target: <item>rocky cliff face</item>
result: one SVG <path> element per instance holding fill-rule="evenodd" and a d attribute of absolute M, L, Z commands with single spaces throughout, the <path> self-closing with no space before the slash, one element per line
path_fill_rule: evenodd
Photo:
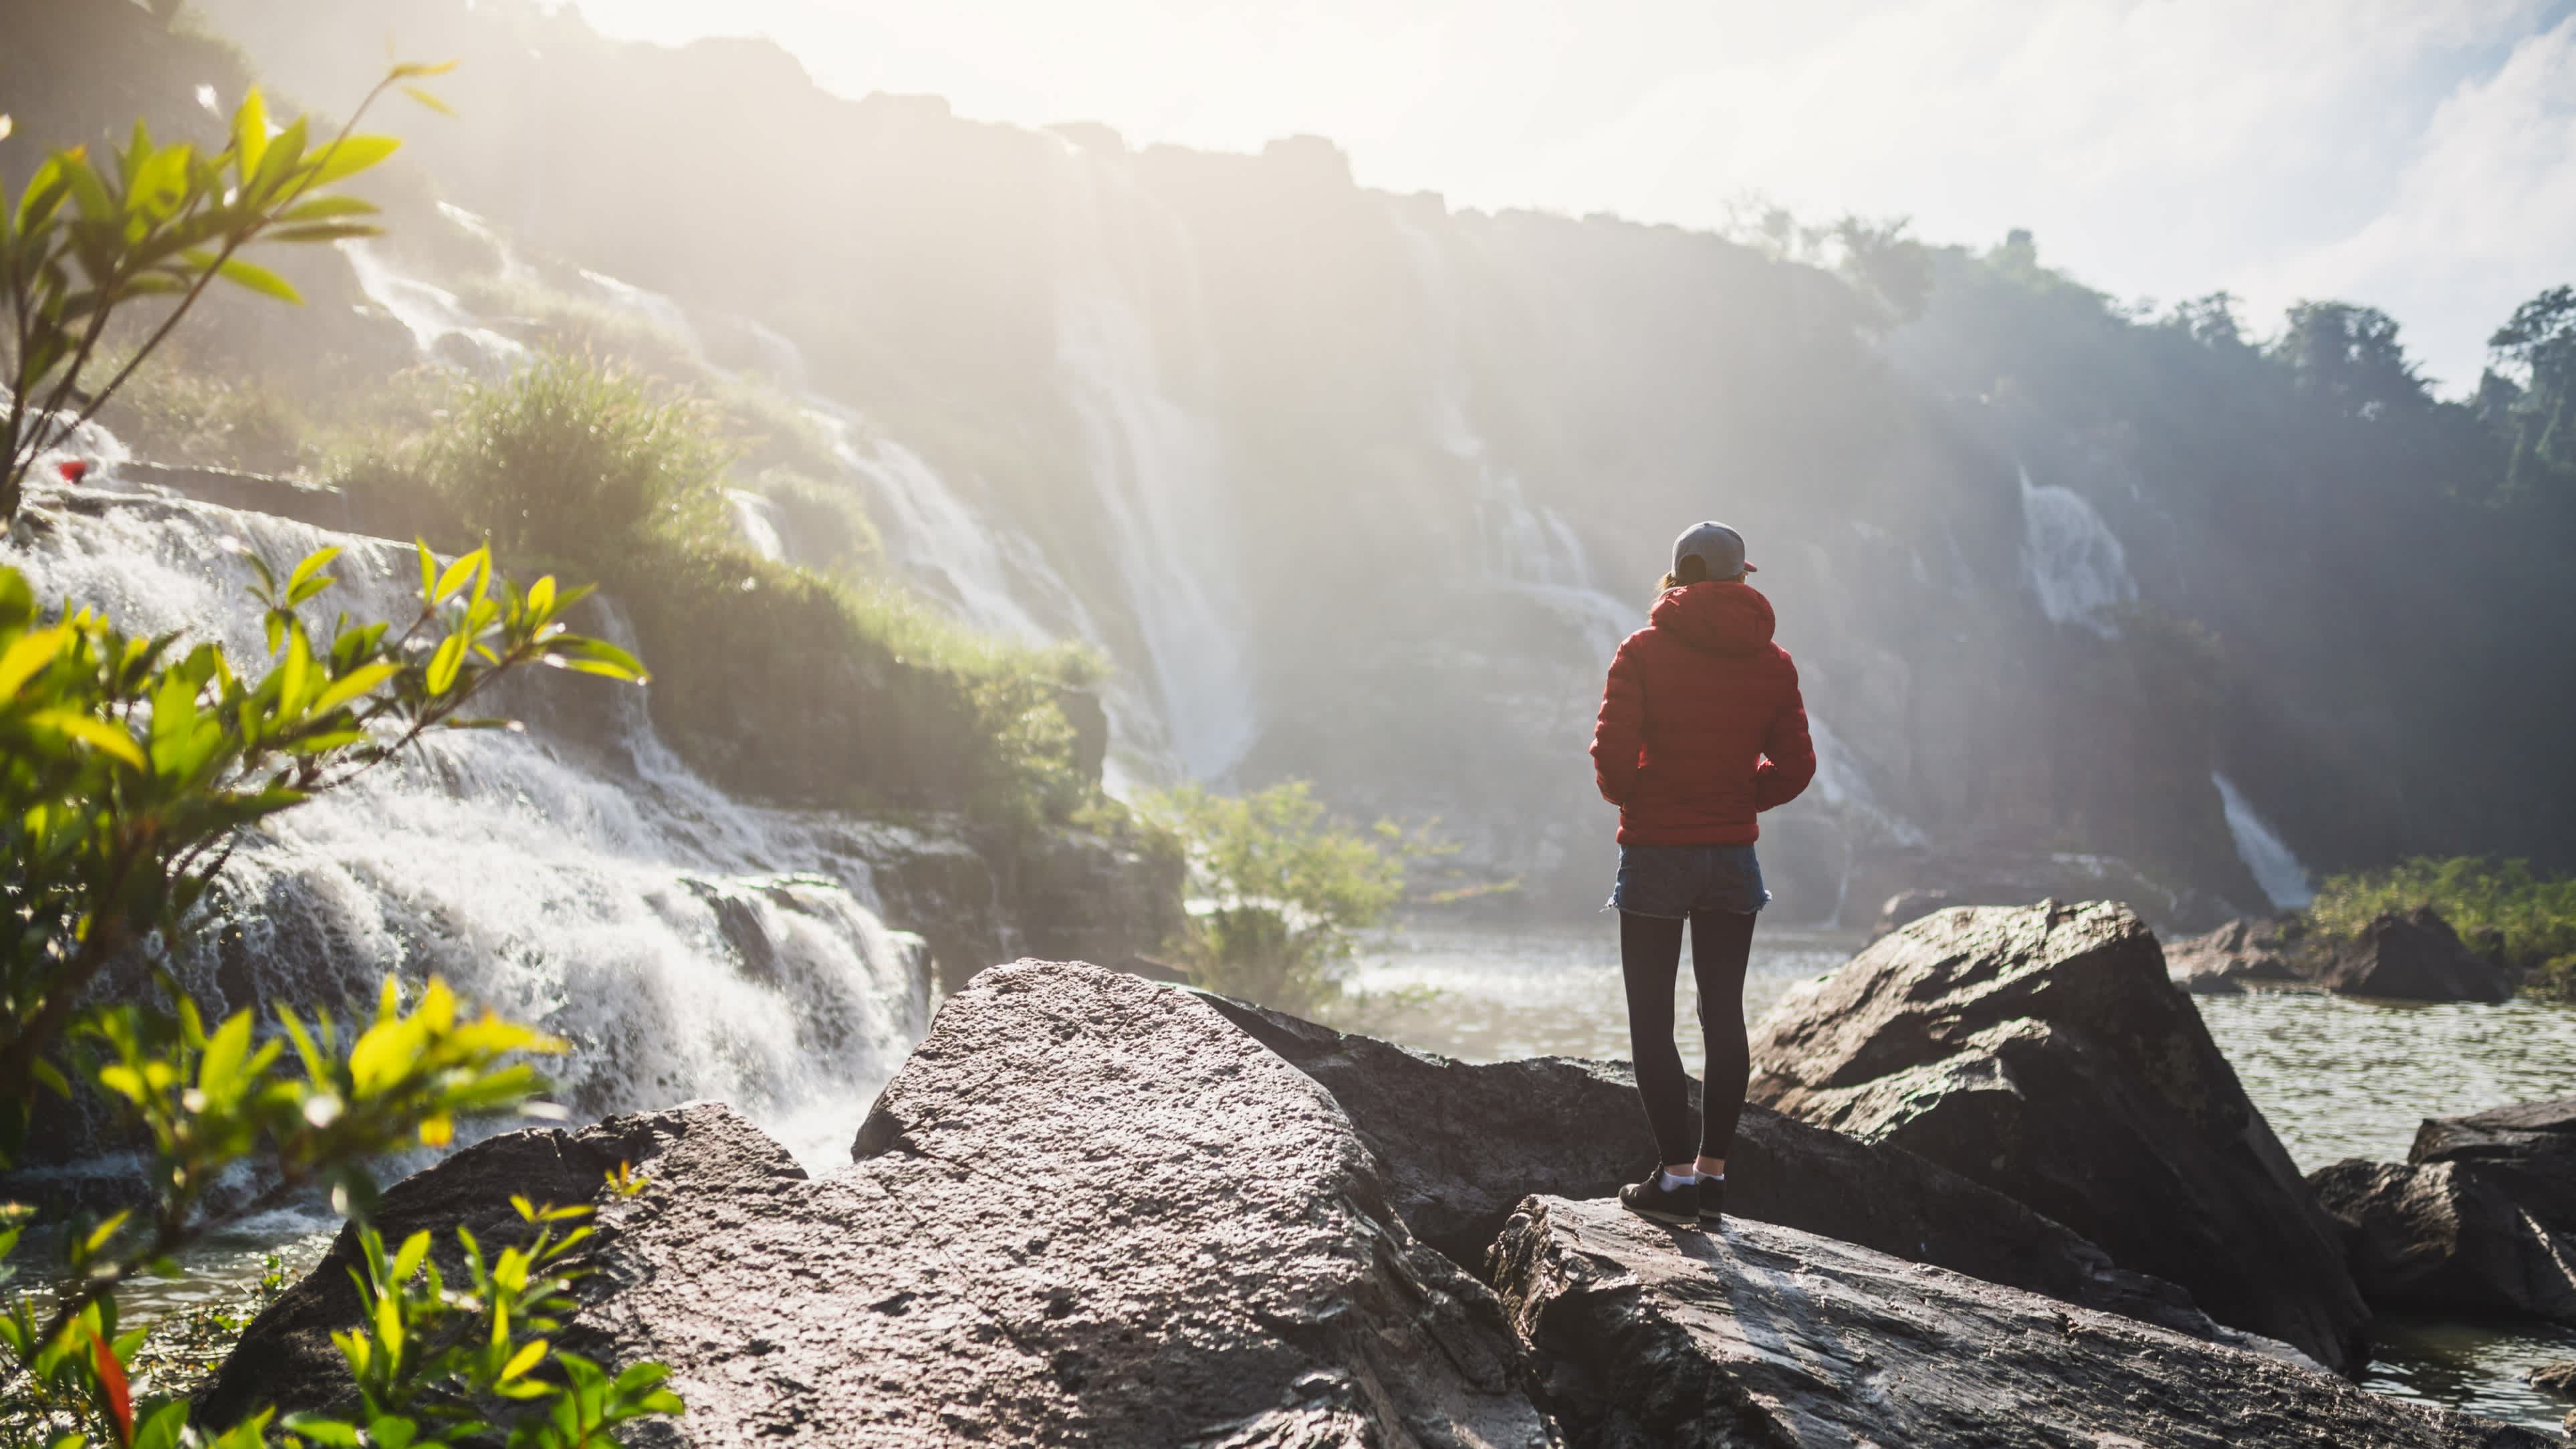
<path fill-rule="evenodd" d="M 1099 126 L 1030 131 L 960 120 L 931 98 L 835 99 L 770 46 L 724 41 L 673 51 L 600 42 L 567 10 L 403 0 L 390 17 L 410 43 L 470 61 L 451 79 L 465 122 L 424 131 L 413 152 L 427 184 L 523 245 L 650 289 L 703 352 L 824 400 L 894 561 L 926 592 L 988 629 L 1093 638 L 1115 658 L 1124 768 L 1248 782 L 1308 774 L 1351 807 L 1440 816 L 1483 868 L 1526 877 L 1533 901 L 1586 906 L 1598 893 L 1609 818 L 1590 791 L 1581 750 L 1607 650 L 1641 619 L 1666 540 L 1690 520 L 1721 515 L 1748 531 L 1823 727 L 1827 767 L 1811 796 L 1774 817 L 1767 843 L 1784 914 L 1854 920 L 1909 883 L 2013 900 L 2106 877 L 2162 923 L 2204 926 L 2298 886 L 2300 870 L 2454 845 L 2563 854 L 2564 824 L 2531 807 L 2556 748 L 2518 716 L 2477 728 L 2478 759 L 2434 747 L 2462 737 L 2475 656 L 2430 645 L 2474 616 L 2365 590 L 2384 539 L 2346 525 L 2302 535 L 2297 510 L 2364 459 L 2411 457 L 2175 331 L 2139 326 L 2059 277 L 1954 253 L 1934 258 L 1927 309 L 1907 324 L 1871 278 L 1672 228 L 1476 212 L 1360 188 L 1330 144 L 1285 140 L 1257 158 L 1131 147 Z M 276 80 L 313 95 L 373 62 L 388 16 L 309 0 L 210 5 Z M 466 274 L 497 267 L 489 245 L 421 207 L 403 265 Z M 644 155 L 671 174 L 727 177 L 721 203 L 687 208 L 576 157 Z M 2226 401 L 2227 438 L 2264 439 L 2263 467 L 2186 437 L 2210 398 Z M 2547 578 L 2532 559 L 2460 555 L 2463 581 Z M 2445 671 L 2390 701 L 2383 650 Z M 2452 761 L 2439 789 L 2385 788 L 2430 754 Z M 2405 507 L 2336 509 L 2438 537 Z"/>

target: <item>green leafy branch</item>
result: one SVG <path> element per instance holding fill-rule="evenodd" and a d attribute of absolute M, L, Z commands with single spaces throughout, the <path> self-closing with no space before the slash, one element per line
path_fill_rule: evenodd
<path fill-rule="evenodd" d="M 37 458 L 92 419 L 219 278 L 278 301 L 301 303 L 287 280 L 239 255 L 254 243 L 326 243 L 379 235 L 375 205 L 333 188 L 390 157 L 401 144 L 392 137 L 356 133 L 357 122 L 389 90 L 397 89 L 443 112 L 448 108 L 415 82 L 447 72 L 450 65 L 394 65 L 327 143 L 311 145 L 309 118 L 297 118 L 272 133 L 264 97 L 252 88 L 232 115 L 228 145 L 210 154 L 189 143 L 157 144 L 139 119 L 128 143 L 100 166 L 82 145 L 51 152 L 14 200 L 0 183 L 0 295 L 8 309 L 7 408 L 0 416 L 0 526 L 14 518 Z M 102 387 L 84 388 L 83 377 L 120 307 L 153 296 L 177 301 Z"/>

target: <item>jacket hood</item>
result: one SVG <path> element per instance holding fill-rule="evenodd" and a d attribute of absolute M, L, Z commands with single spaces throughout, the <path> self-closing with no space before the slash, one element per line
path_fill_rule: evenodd
<path fill-rule="evenodd" d="M 1739 655 L 1757 652 L 1771 644 L 1775 628 L 1774 610 L 1766 598 L 1751 586 L 1736 580 L 1697 583 L 1665 592 L 1650 610 L 1650 626 L 1670 633 L 1694 650 L 1719 655 Z"/>

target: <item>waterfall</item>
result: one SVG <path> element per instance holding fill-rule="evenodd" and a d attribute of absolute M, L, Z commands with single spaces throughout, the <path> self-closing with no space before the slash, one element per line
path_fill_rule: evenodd
<path fill-rule="evenodd" d="M 654 736 L 639 690 L 615 691 L 605 748 L 535 730 L 441 732 L 413 754 L 277 819 L 245 840 L 217 886 L 224 927 L 177 966 L 191 987 L 219 1010 L 293 1003 L 362 1009 L 381 973 L 442 974 L 468 996 L 566 1037 L 575 1050 L 547 1066 L 559 1098 L 585 1115 L 720 1096 L 775 1130 L 810 1164 L 839 1160 L 864 1105 L 927 1027 L 928 980 L 920 944 L 879 920 L 867 853 L 872 826 L 743 805 L 694 776 Z M 256 614 L 243 597 L 246 549 L 282 569 L 318 546 L 343 547 L 322 606 L 361 618 L 410 618 L 418 569 L 408 548 L 186 500 L 133 495 L 88 501 L 76 515 L 46 490 L 0 559 L 25 571 L 39 596 L 101 607 L 124 628 L 214 637 L 246 668 L 267 657 Z M 598 715 L 563 690 L 593 690 L 592 682 L 549 673 L 521 688 L 528 701 Z"/>
<path fill-rule="evenodd" d="M 527 354 L 525 345 L 482 324 L 465 309 L 457 295 L 396 270 L 370 241 L 352 240 L 338 243 L 366 297 L 410 331 L 417 349 L 429 361 L 485 372 L 501 371 Z"/>
<path fill-rule="evenodd" d="M 724 491 L 729 513 L 744 544 L 765 561 L 780 562 L 786 559 L 786 549 L 779 529 L 776 505 L 767 497 L 745 489 L 730 488 Z"/>
<path fill-rule="evenodd" d="M 1090 480 L 1099 500 L 1173 750 L 1189 774 L 1204 781 L 1224 778 L 1251 746 L 1257 730 L 1250 673 L 1241 652 L 1242 610 L 1231 583 L 1234 546 L 1222 516 L 1225 495 L 1216 424 L 1208 409 L 1212 364 L 1202 330 L 1189 243 L 1178 223 L 1136 188 L 1121 159 L 1105 160 L 1065 142 L 1057 150 L 1068 232 L 1068 264 L 1057 299 L 1057 358 L 1079 426 Z M 1157 345 L 1153 311 L 1142 287 L 1145 275 L 1180 278 L 1186 294 L 1177 327 L 1190 353 L 1168 366 Z M 1114 235 L 1102 188 L 1116 190 L 1119 213 L 1160 222 L 1141 236 Z"/>
<path fill-rule="evenodd" d="M 669 296 L 630 284 L 611 276 L 584 269 L 578 274 L 614 305 L 642 316 L 654 329 L 667 335 L 692 360 L 704 362 L 706 356 L 699 333 L 683 308 Z"/>
<path fill-rule="evenodd" d="M 2139 593 L 2127 567 L 2125 550 L 2098 511 L 2081 495 L 2061 485 L 2034 485 L 2025 466 L 2018 469 L 2023 524 L 2022 565 L 2024 576 L 2046 616 L 2055 623 L 2081 625 L 2109 638 L 2116 630 L 2101 615 L 2111 606 L 2134 601 Z"/>
<path fill-rule="evenodd" d="M 1432 235 L 1400 216 L 1393 222 L 1429 304 L 1433 367 L 1427 429 L 1441 451 L 1475 469 L 1479 536 L 1484 570 L 1490 580 L 1542 601 L 1580 633 L 1595 661 L 1605 666 L 1625 636 L 1644 625 L 1643 608 L 1599 589 L 1588 555 L 1570 522 L 1555 508 L 1529 502 L 1521 477 L 1497 461 L 1468 419 L 1459 310 L 1449 269 Z"/>
<path fill-rule="evenodd" d="M 2261 818 L 2233 783 L 2221 774 L 2213 773 L 2210 778 L 2221 796 L 2225 819 L 2239 856 L 2274 907 L 2283 910 L 2305 908 L 2316 896 L 2307 870 L 2280 836 Z"/>

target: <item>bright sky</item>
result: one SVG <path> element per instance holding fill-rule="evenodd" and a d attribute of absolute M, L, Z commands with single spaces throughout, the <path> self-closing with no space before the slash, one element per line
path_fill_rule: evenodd
<path fill-rule="evenodd" d="M 2520 300 L 2576 277 L 2576 0 L 1454 0 L 573 0 L 605 32 L 671 42 L 709 33 L 772 35 L 834 91 L 938 93 L 965 116 L 1022 122 L 1105 120 L 1131 139 L 1243 151 L 1295 132 L 1340 142 L 1364 185 L 1445 192 L 1453 206 L 1522 206 L 1714 227 L 1756 193 L 1811 218 L 1908 215 L 1924 239 L 1985 245 L 2017 225 L 2033 229 L 2045 260 L 2123 298 L 2169 300 L 2227 287 L 2248 299 L 2258 331 L 2299 297 L 2338 297 L 2386 308 L 2447 393 L 2474 386 L 2489 334 Z"/>

